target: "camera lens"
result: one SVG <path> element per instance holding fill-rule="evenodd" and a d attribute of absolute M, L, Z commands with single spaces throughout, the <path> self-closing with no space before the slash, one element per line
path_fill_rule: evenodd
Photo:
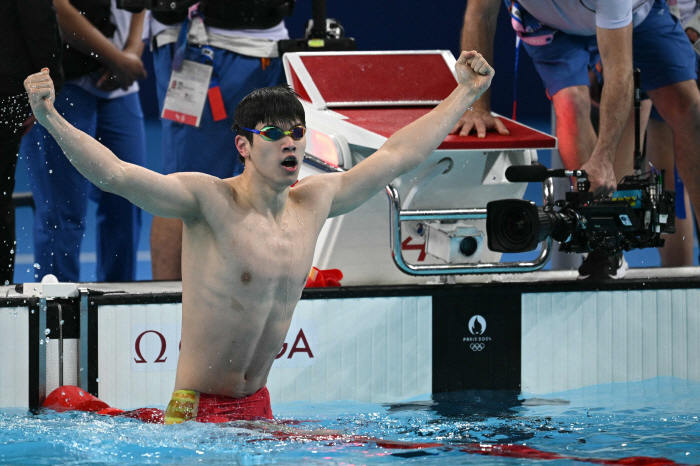
<path fill-rule="evenodd" d="M 534 250 L 537 246 L 539 233 L 541 233 L 541 217 L 545 214 L 531 201 L 512 199 L 492 201 L 487 204 L 487 242 L 489 250 L 500 252 L 524 252 Z"/>
<path fill-rule="evenodd" d="M 460 241 L 459 249 L 461 254 L 468 257 L 473 255 L 477 251 L 478 245 L 477 240 L 473 237 L 465 237 Z"/>
<path fill-rule="evenodd" d="M 508 211 L 503 218 L 503 235 L 508 241 L 516 245 L 529 241 L 532 233 L 532 225 L 531 220 L 527 212 L 521 208 L 515 207 Z"/>

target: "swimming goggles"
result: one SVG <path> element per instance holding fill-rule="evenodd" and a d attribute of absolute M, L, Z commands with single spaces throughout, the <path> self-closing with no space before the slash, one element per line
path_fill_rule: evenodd
<path fill-rule="evenodd" d="M 305 136 L 306 128 L 302 125 L 297 125 L 288 131 L 284 131 L 278 127 L 270 126 L 265 127 L 260 130 L 244 128 L 243 126 L 239 128 L 260 135 L 264 139 L 268 141 L 277 141 L 285 136 L 289 136 L 295 140 L 300 140 Z"/>

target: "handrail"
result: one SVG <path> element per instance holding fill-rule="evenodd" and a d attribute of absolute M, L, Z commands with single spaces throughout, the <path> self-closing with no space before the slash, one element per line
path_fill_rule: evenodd
<path fill-rule="evenodd" d="M 447 264 L 421 265 L 409 264 L 404 260 L 401 249 L 401 223 L 405 221 L 478 219 L 486 219 L 486 208 L 431 210 L 410 210 L 402 211 L 399 193 L 394 186 L 390 184 L 385 188 L 390 201 L 390 242 L 393 260 L 399 269 L 409 275 L 419 276 L 500 273 L 515 273 L 536 271 L 542 268 L 550 258 L 552 246 L 552 237 L 547 237 L 542 243 L 542 249 L 538 258 L 534 261 L 478 263 L 472 264 Z M 542 182 L 545 201 L 553 202 L 553 184 L 550 178 Z"/>
<path fill-rule="evenodd" d="M 409 264 L 404 261 L 401 249 L 401 222 L 408 221 L 443 220 L 486 219 L 486 208 L 478 208 L 433 210 L 401 210 L 400 195 L 394 186 L 390 184 L 385 188 L 390 200 L 390 239 L 392 258 L 399 269 L 407 274 L 417 276 L 440 275 L 481 274 L 492 273 L 519 273 L 540 270 L 547 262 L 551 254 L 552 244 L 552 238 L 548 237 L 542 242 L 543 246 L 539 257 L 533 261 L 481 263 L 472 264 L 420 265 Z M 343 172 L 347 170 L 328 163 L 319 158 L 309 154 L 304 154 L 304 160 L 317 168 L 327 172 Z M 542 182 L 545 203 L 554 203 L 553 185 L 551 177 Z"/>

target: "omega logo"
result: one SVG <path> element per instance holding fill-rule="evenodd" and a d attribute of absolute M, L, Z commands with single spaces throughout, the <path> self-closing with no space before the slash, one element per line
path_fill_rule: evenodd
<path fill-rule="evenodd" d="M 155 330 L 148 330 L 141 333 L 137 338 L 135 342 L 135 349 L 138 359 L 134 357 L 135 363 L 147 363 L 141 352 L 141 340 L 143 336 L 149 333 L 155 333 L 160 338 L 161 346 L 160 352 L 154 363 L 163 363 L 167 361 L 167 357 L 163 358 L 167 347 L 166 339 L 161 333 Z"/>
<path fill-rule="evenodd" d="M 300 329 L 291 348 L 287 357 L 287 359 L 291 359 L 295 353 L 307 353 L 309 358 L 315 358 L 311 350 L 310 346 L 302 329 Z M 289 345 L 285 342 L 282 347 L 275 359 L 279 359 L 283 357 Z M 303 346 L 299 344 L 303 342 Z"/>

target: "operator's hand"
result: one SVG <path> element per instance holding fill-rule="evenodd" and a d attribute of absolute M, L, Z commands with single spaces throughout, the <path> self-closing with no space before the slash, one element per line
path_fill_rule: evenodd
<path fill-rule="evenodd" d="M 495 72 L 493 68 L 489 65 L 482 55 L 474 51 L 463 51 L 460 56 L 455 65 L 458 83 L 463 86 L 469 86 L 477 93 L 476 99 L 487 90 L 490 85 Z"/>
<path fill-rule="evenodd" d="M 590 191 L 595 197 L 607 195 L 616 190 L 617 185 L 612 163 L 607 158 L 601 157 L 596 157 L 592 156 L 590 160 L 580 168 L 586 171 L 590 185 Z"/>
<path fill-rule="evenodd" d="M 55 90 L 53 82 L 49 74 L 49 68 L 43 68 L 41 72 L 29 76 L 24 82 L 24 87 L 27 92 L 29 101 L 35 118 L 42 124 L 46 121 L 49 115 L 54 108 L 55 94 Z"/>
<path fill-rule="evenodd" d="M 100 90 L 106 92 L 110 92 L 120 88 L 120 86 L 116 79 L 115 75 L 108 69 L 104 69 L 101 76 L 96 83 L 96 87 Z"/>
<path fill-rule="evenodd" d="M 147 77 L 147 73 L 140 58 L 137 54 L 126 51 L 121 52 L 119 60 L 109 66 L 110 69 L 114 75 L 114 78 L 122 89 L 127 89 L 135 81 L 139 79 L 143 79 Z"/>
<path fill-rule="evenodd" d="M 490 111 L 475 106 L 463 115 L 452 130 L 450 134 L 457 134 L 460 136 L 467 136 L 473 130 L 475 130 L 479 138 L 485 138 L 486 131 L 495 129 L 500 135 L 509 135 L 509 132 L 501 120 L 492 116 Z"/>

